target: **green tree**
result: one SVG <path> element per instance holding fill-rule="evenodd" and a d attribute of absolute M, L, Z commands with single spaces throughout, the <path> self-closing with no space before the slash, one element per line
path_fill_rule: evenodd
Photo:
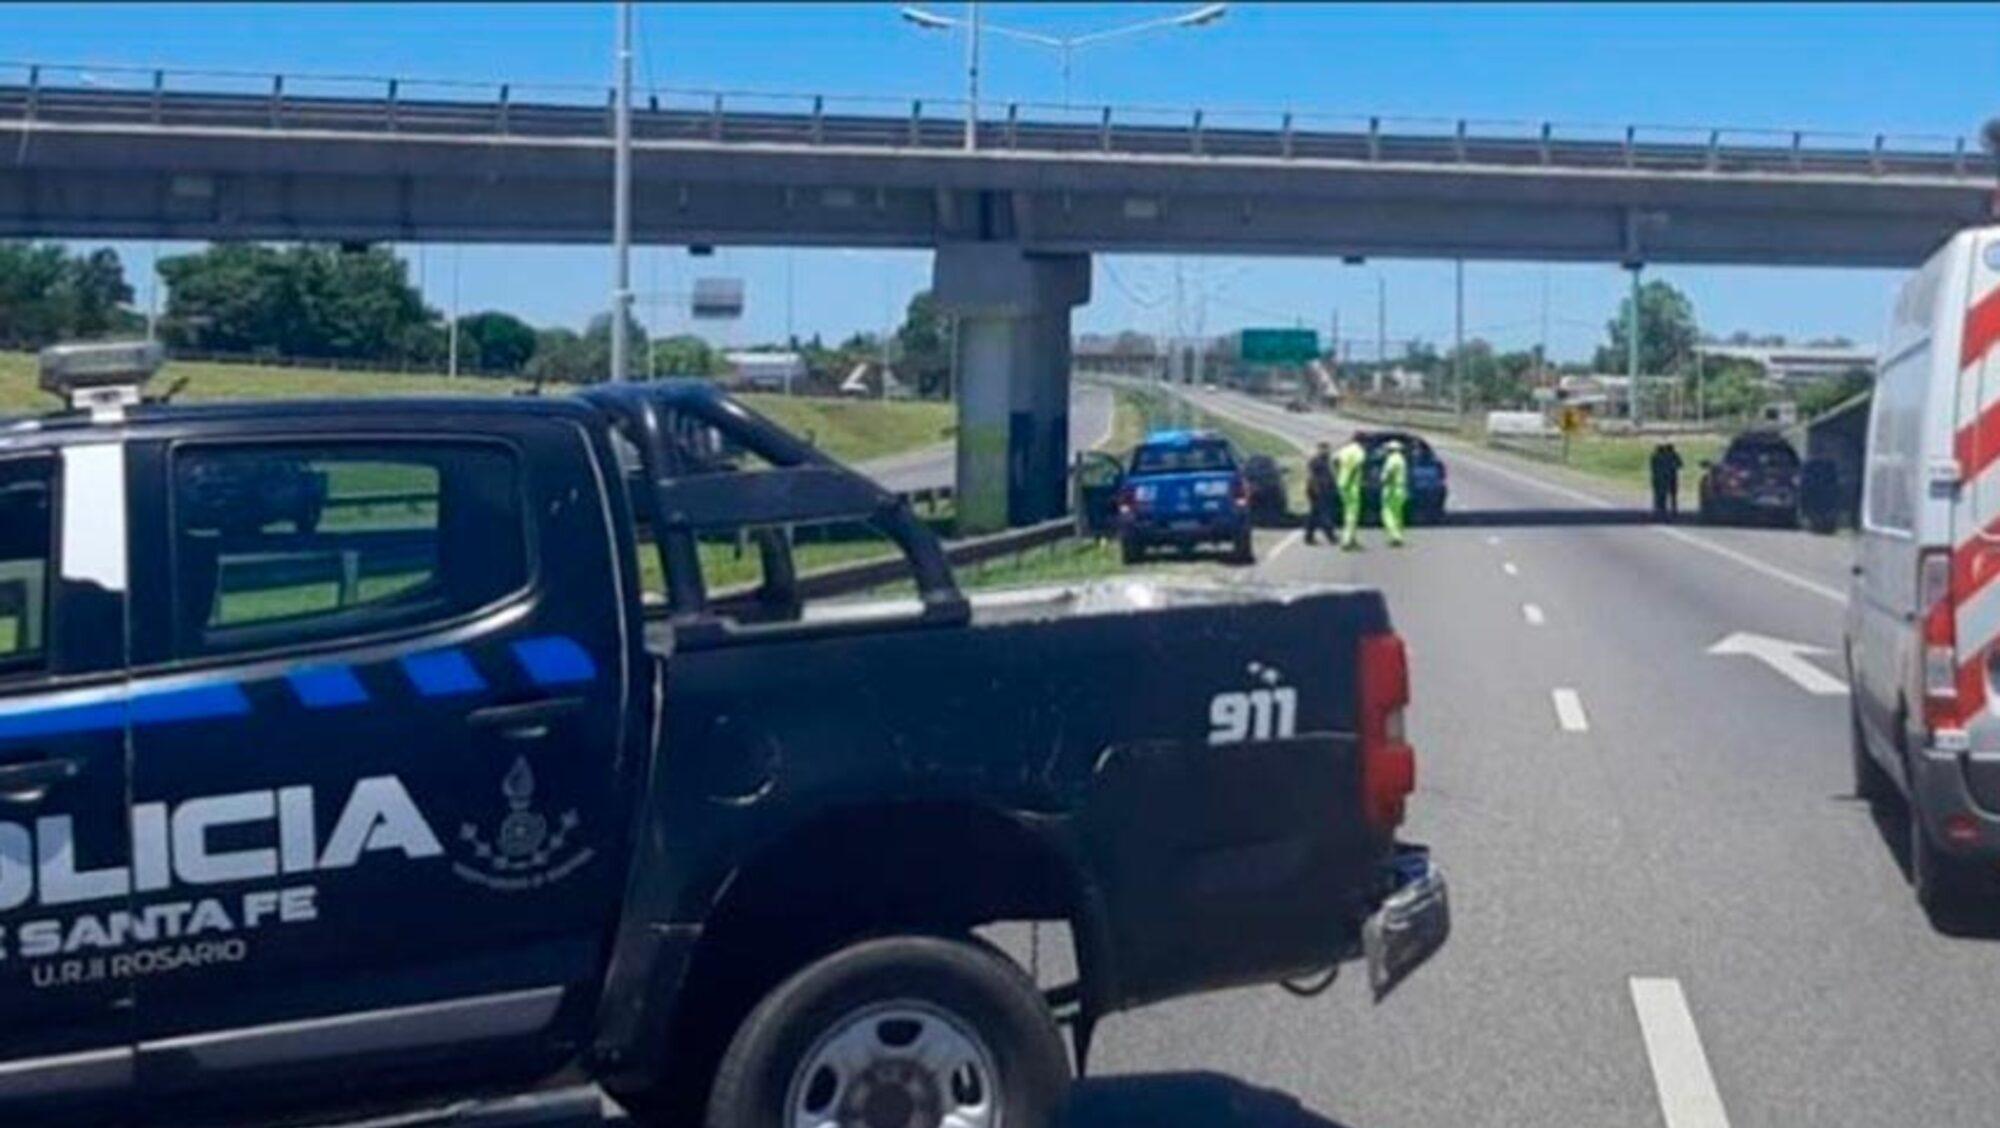
<path fill-rule="evenodd" d="M 535 349 L 525 368 L 526 374 L 539 381 L 581 383 L 601 375 L 601 371 L 593 372 L 588 348 L 579 334 L 567 328 L 550 328 L 537 331 Z"/>
<path fill-rule="evenodd" d="M 133 298 L 116 253 L 106 247 L 73 258 L 59 245 L 0 241 L 0 347 L 37 348 L 66 339 L 99 337 L 136 328 L 137 318 L 122 306 Z"/>
<path fill-rule="evenodd" d="M 279 249 L 257 244 L 221 244 L 197 253 L 163 259 L 158 269 L 170 288 L 164 332 L 172 343 L 205 350 L 388 362 L 418 359 L 430 354 L 434 339 L 421 329 L 436 325 L 436 312 L 426 308 L 408 280 L 405 264 L 383 247 L 352 251 L 329 245 L 301 245 Z"/>
<path fill-rule="evenodd" d="M 482 311 L 459 318 L 458 324 L 462 367 L 484 373 L 513 374 L 522 372 L 536 351 L 537 337 L 534 329 L 518 317 L 499 311 Z"/>
<path fill-rule="evenodd" d="M 1643 284 L 1639 294 L 1639 359 L 1642 374 L 1657 375 L 1681 371 L 1692 360 L 1694 348 L 1699 338 L 1693 305 L 1683 293 L 1662 279 Z M 1622 373 L 1628 368 L 1628 348 L 1627 327 L 1632 300 L 1629 296 L 1620 303 L 1618 314 L 1607 323 L 1608 344 L 1597 351 L 1596 364 L 1600 371 Z"/>
<path fill-rule="evenodd" d="M 948 386 L 950 369 L 951 328 L 930 291 L 924 290 L 914 295 L 908 304 L 905 319 L 896 336 L 902 378 L 924 396 L 944 394 Z"/>
<path fill-rule="evenodd" d="M 1872 387 L 1873 381 L 1871 373 L 1865 368 L 1855 367 L 1837 376 L 1816 381 L 1800 390 L 1796 398 L 1802 417 L 1815 417 Z"/>
<path fill-rule="evenodd" d="M 713 377 L 722 374 L 725 366 L 721 354 L 700 337 L 689 334 L 677 334 L 654 342 L 654 361 L 658 372 L 664 375 L 679 376 Z"/>

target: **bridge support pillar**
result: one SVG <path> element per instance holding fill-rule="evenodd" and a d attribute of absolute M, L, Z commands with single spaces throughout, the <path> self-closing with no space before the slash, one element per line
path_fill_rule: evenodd
<path fill-rule="evenodd" d="M 934 262 L 933 293 L 942 310 L 958 317 L 956 343 L 958 444 L 957 449 L 956 507 L 959 531 L 975 533 L 1028 524 L 1062 515 L 1067 507 L 1071 308 L 1090 299 L 1090 257 L 1080 254 L 1036 254 L 1010 243 L 961 243 L 939 246 Z"/>

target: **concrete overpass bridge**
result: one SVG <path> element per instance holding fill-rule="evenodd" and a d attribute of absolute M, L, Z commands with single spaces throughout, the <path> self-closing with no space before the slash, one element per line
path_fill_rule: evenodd
<path fill-rule="evenodd" d="M 1964 138 L 1341 117 L 1279 112 L 993 106 L 978 124 L 978 148 L 964 149 L 963 104 L 672 91 L 641 100 L 634 113 L 634 238 L 642 243 L 936 248 L 935 292 L 961 318 L 960 505 L 976 524 L 1033 521 L 1063 508 L 1070 308 L 1089 299 L 1088 254 L 1103 251 L 1882 266 L 1913 265 L 1950 231 L 1994 215 L 1995 162 Z M 610 228 L 610 110 L 607 90 L 18 65 L 0 73 L 0 237 L 603 243 Z"/>

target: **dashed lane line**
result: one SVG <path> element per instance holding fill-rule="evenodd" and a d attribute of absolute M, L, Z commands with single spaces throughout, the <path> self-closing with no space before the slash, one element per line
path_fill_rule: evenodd
<path fill-rule="evenodd" d="M 1564 732 L 1581 733 L 1589 731 L 1589 723 L 1580 697 L 1576 690 L 1568 687 L 1560 687 L 1552 690 L 1552 698 L 1559 725 Z"/>
<path fill-rule="evenodd" d="M 1502 569 L 1504 573 L 1510 576 L 1519 576 L 1519 570 L 1516 564 L 1511 561 L 1505 561 L 1502 565 Z"/>
<path fill-rule="evenodd" d="M 1533 626 L 1542 626 L 1545 622 L 1545 617 L 1542 608 L 1532 603 L 1524 603 L 1521 608 L 1523 617 L 1527 624 Z"/>
<path fill-rule="evenodd" d="M 1662 1115 L 1667 1128 L 1728 1128 L 1728 1119 L 1679 980 L 1672 978 L 1631 978 L 1628 984 L 1654 1080 Z"/>

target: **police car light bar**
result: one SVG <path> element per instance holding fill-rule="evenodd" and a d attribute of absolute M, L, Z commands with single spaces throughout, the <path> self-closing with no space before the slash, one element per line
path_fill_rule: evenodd
<path fill-rule="evenodd" d="M 164 351 L 156 341 L 63 344 L 44 349 L 40 355 L 40 389 L 63 398 L 73 410 L 88 410 L 95 419 L 118 417 L 124 407 L 139 403 L 141 387 L 158 371 L 164 360 Z"/>

